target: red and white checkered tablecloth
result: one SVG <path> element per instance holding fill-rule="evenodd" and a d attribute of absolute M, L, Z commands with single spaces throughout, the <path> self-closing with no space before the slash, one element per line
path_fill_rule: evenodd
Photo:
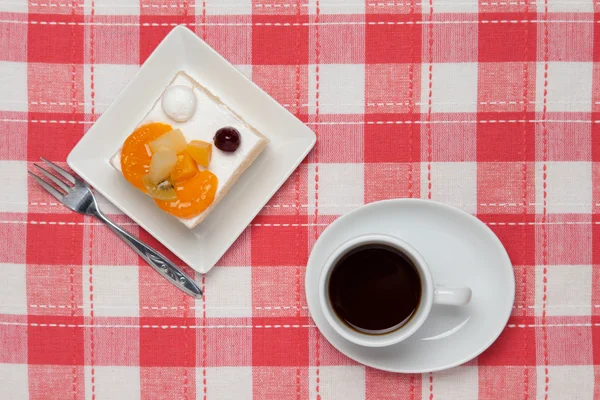
<path fill-rule="evenodd" d="M 0 397 L 4 399 L 344 399 L 600 399 L 600 4 L 594 0 L 207 0 L 0 0 L 0 349 Z M 178 23 L 187 25 L 316 132 L 318 140 L 314 150 L 209 274 L 197 277 L 207 293 L 197 302 L 173 288 L 99 222 L 65 210 L 27 178 L 26 172 L 41 155 L 60 163 L 171 28 Z M 397 197 L 429 198 L 452 204 L 478 216 L 502 239 L 513 261 L 517 288 L 513 314 L 505 331 L 490 349 L 464 366 L 438 373 L 418 375 L 390 374 L 361 366 L 338 352 L 320 335 L 308 313 L 303 284 L 308 253 L 322 230 L 340 215 L 368 202 Z M 107 203 L 113 217 L 142 238 L 166 252 L 162 246 Z"/>

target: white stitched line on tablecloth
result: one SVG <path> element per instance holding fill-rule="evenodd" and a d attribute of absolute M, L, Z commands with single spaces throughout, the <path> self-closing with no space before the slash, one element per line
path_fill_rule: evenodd
<path fill-rule="evenodd" d="M 548 120 L 544 121 L 540 120 L 509 119 L 510 120 L 497 119 L 499 120 L 492 119 L 490 120 L 442 120 L 436 121 L 404 120 L 380 121 L 343 121 L 321 122 L 307 122 L 306 125 L 387 125 L 410 124 L 461 124 L 475 124 L 479 123 L 483 124 L 506 123 L 540 123 L 544 122 L 548 123 L 589 123 L 600 124 L 600 120 Z M 92 124 L 96 121 L 55 120 L 19 119 L 10 119 L 0 119 L 3 122 L 11 122 L 53 124 Z"/>
<path fill-rule="evenodd" d="M 124 4 L 104 5 L 95 5 L 94 8 L 113 8 L 117 9 L 122 8 L 154 8 L 159 9 L 193 7 L 200 7 L 202 4 L 156 4 L 128 5 Z M 36 7 L 71 7 L 74 5 L 62 3 L 31 3 L 28 5 Z M 296 6 L 293 4 L 255 4 L 254 7 L 259 8 L 289 8 Z M 211 7 L 220 8 L 228 8 L 239 7 L 239 5 L 231 4 L 215 4 Z M 0 3 L 7 5 L 21 5 L 21 3 Z M 73 6 L 82 8 L 86 6 L 85 4 L 76 4 Z M 308 4 L 303 4 L 300 6 L 308 7 Z"/>
<path fill-rule="evenodd" d="M 43 202 L 10 202 L 12 201 L 4 202 L 0 201 L 0 204 L 4 204 L 23 205 L 31 205 L 38 206 L 36 205 L 47 206 L 56 206 L 60 205 L 63 206 L 61 205 L 63 204 L 50 202 L 51 203 Z"/>
<path fill-rule="evenodd" d="M 33 101 L 27 102 L 29 101 L 7 100 L 0 100 L 0 103 L 9 104 L 19 104 L 42 105 L 49 105 L 70 106 L 75 105 L 82 106 L 91 105 L 91 102 L 63 102 Z M 103 103 L 93 102 L 96 106 L 100 105 L 105 106 L 109 105 L 111 103 Z"/>
<path fill-rule="evenodd" d="M 483 222 L 486 224 L 492 226 L 526 226 L 539 225 L 600 225 L 600 222 L 587 221 L 565 221 L 563 222 Z M 87 223 L 83 222 L 32 221 L 22 221 L 0 220 L 0 223 L 15 224 L 51 225 L 80 225 L 85 226 L 96 225 L 100 226 L 104 224 L 100 222 L 96 223 L 91 222 Z M 314 223 L 298 224 L 293 223 L 291 224 L 265 224 L 255 223 L 248 226 L 259 227 L 301 227 L 324 226 L 329 226 L 329 223 L 324 223 L 312 224 Z M 120 223 L 121 226 L 139 226 L 135 223 Z"/>
<path fill-rule="evenodd" d="M 114 5 L 95 5 L 95 8 L 145 8 L 182 8 L 186 6 L 185 4 L 172 4 L 168 5 L 156 4 L 128 5 L 116 4 Z M 397 2 L 399 3 L 367 3 L 366 5 L 370 7 L 414 6 L 428 5 L 428 3 L 417 2 L 412 4 L 410 3 Z M 538 3 L 534 1 L 528 3 L 520 1 L 502 1 L 498 2 L 482 2 L 478 5 L 485 6 L 512 5 L 534 5 Z M 309 4 L 255 4 L 254 7 L 259 8 L 284 8 L 309 7 Z M 29 5 L 35 7 L 78 7 L 80 8 L 85 7 L 85 4 L 78 4 L 74 5 L 61 3 L 30 3 Z M 441 6 L 448 8 L 460 7 L 466 5 L 472 5 L 472 3 L 448 3 Z M 588 5 L 591 3 L 583 2 L 552 2 L 553 5 L 563 4 L 576 5 Z M 217 9 L 222 8 L 231 8 L 240 6 L 233 4 L 216 4 L 211 6 Z M 320 7 L 339 7 L 340 5 L 333 3 L 324 3 Z M 360 6 L 365 4 L 359 3 L 355 4 L 344 4 L 343 7 Z M 22 5 L 22 3 L 8 3 L 1 3 L 7 5 Z M 187 7 L 195 7 L 201 5 L 193 4 L 188 4 Z"/>
<path fill-rule="evenodd" d="M 490 120 L 442 120 L 432 121 L 410 120 L 377 121 L 343 121 L 321 122 L 317 123 L 311 122 L 305 123 L 308 125 L 385 125 L 412 124 L 421 124 L 425 125 L 430 124 L 475 124 L 479 123 L 483 124 L 506 123 L 539 123 L 543 122 L 562 123 L 600 123 L 600 120 L 549 120 L 545 121 L 539 120 L 528 120 L 512 119 L 506 120 L 500 119 L 498 120 L 492 119 Z"/>
<path fill-rule="evenodd" d="M 524 101 L 484 101 L 474 102 L 470 101 L 466 102 L 454 101 L 437 101 L 433 104 L 449 104 L 472 105 L 517 105 L 524 104 Z M 366 106 L 403 106 L 410 105 L 409 102 L 368 102 Z M 553 101 L 546 103 L 559 104 L 587 104 L 590 102 L 582 101 Z M 528 101 L 527 104 L 541 104 L 541 101 Z M 429 102 L 415 102 L 414 105 L 427 105 Z M 343 105 L 359 105 L 363 103 L 355 103 L 353 104 L 340 104 Z M 307 104 L 306 106 L 312 106 Z M 337 104 L 331 104 L 334 105 L 339 105 Z"/>
<path fill-rule="evenodd" d="M 74 222 L 52 221 L 18 221 L 0 220 L 0 223 L 19 224 L 47 225 L 68 225 L 87 226 L 104 225 L 100 222 L 95 223 L 93 222 Z M 287 224 L 249 224 L 250 226 L 265 227 L 297 227 L 320 226 L 328 226 L 329 224 Z M 119 223 L 119 225 L 124 226 L 139 226 L 135 223 Z"/>
<path fill-rule="evenodd" d="M 17 326 L 46 327 L 71 328 L 107 328 L 162 329 L 215 329 L 238 328 L 281 329 L 304 328 L 314 328 L 317 326 L 312 324 L 298 325 L 293 324 L 289 325 L 216 325 L 210 326 L 192 325 L 188 326 L 184 325 L 100 325 L 78 324 L 58 324 L 7 322 L 0 322 L 0 325 Z M 566 323 L 564 324 L 548 324 L 544 325 L 536 324 L 508 324 L 507 328 L 532 328 L 545 326 L 548 327 L 593 327 L 600 326 L 600 323 L 571 323 L 573 324 Z"/>
<path fill-rule="evenodd" d="M 284 324 L 280 325 L 276 324 L 272 325 L 210 325 L 206 326 L 200 325 L 126 325 L 119 325 L 75 324 L 62 324 L 30 323 L 8 322 L 0 322 L 0 325 L 17 326 L 47 327 L 70 328 L 131 328 L 154 329 L 205 329 L 242 328 L 284 329 L 299 328 L 311 328 L 316 327 L 316 325 L 308 324 L 298 325 L 300 324 Z"/>
<path fill-rule="evenodd" d="M 588 308 L 586 307 L 600 308 L 600 304 L 594 304 L 592 305 L 589 304 L 585 305 L 564 305 L 546 306 L 546 308 L 554 309 L 571 308 Z M 513 309 L 539 309 L 543 308 L 543 306 L 513 306 Z"/>
<path fill-rule="evenodd" d="M 155 27 L 162 27 L 183 25 L 188 26 L 281 26 L 285 27 L 290 26 L 313 26 L 317 23 L 216 23 L 120 23 L 79 22 L 47 21 L 4 20 L 0 20 L 0 23 L 14 23 L 18 24 L 47 25 L 91 26 L 132 26 Z M 318 22 L 320 26 L 335 25 L 339 25 L 343 26 L 350 25 L 432 25 L 455 24 L 489 24 L 487 23 L 496 24 L 500 23 L 504 24 L 531 23 L 600 23 L 600 21 L 588 20 L 551 20 L 547 21 L 541 20 L 474 20 L 470 21 L 395 21 L 359 22 L 355 21 L 347 22 Z"/>
<path fill-rule="evenodd" d="M 437 101 L 433 104 L 442 105 L 454 105 L 452 104 L 461 105 L 517 105 L 524 104 L 524 101 L 481 101 L 477 102 L 467 101 L 463 102 L 459 101 Z M 379 106 L 377 107 L 390 106 L 424 105 L 428 105 L 428 102 L 367 102 L 366 105 L 370 107 Z M 587 104 L 590 102 L 582 101 L 550 101 L 546 104 Z M 343 103 L 321 104 L 320 102 L 320 106 L 324 105 L 329 106 L 359 106 L 364 103 Z M 315 107 L 315 104 L 309 104 L 307 103 L 299 105 L 305 107 Z M 294 104 L 280 104 L 283 106 L 289 108 L 297 106 Z M 528 101 L 528 104 L 540 104 L 543 102 L 537 101 Z M 595 102 L 595 104 L 600 104 L 600 102 Z"/>
<path fill-rule="evenodd" d="M 454 104 L 459 105 L 522 105 L 525 101 L 481 101 L 477 102 L 467 101 L 463 102 L 459 101 L 436 101 L 435 104 L 442 105 L 450 105 Z M 19 104 L 44 105 L 73 106 L 71 105 L 86 106 L 91 105 L 91 102 L 74 102 L 76 103 L 66 102 L 38 101 L 0 100 L 1 104 Z M 369 102 L 365 104 L 370 107 L 399 106 L 406 106 L 411 104 L 416 105 L 425 105 L 429 103 L 425 102 Z M 320 103 L 320 106 L 356 106 L 361 105 L 364 103 Z M 547 104 L 587 104 L 590 102 L 582 101 L 558 101 L 548 101 Z M 315 107 L 315 104 L 304 103 L 299 105 L 303 107 Z M 106 106 L 111 103 L 101 103 L 95 102 L 95 106 Z M 288 108 L 298 106 L 295 104 L 280 104 Z M 527 104 L 540 104 L 543 102 L 537 101 L 528 101 Z M 600 104 L 600 100 L 593 103 Z"/>
<path fill-rule="evenodd" d="M 59 203 L 49 202 L 27 202 L 5 201 L 7 202 L 0 201 L 0 204 L 25 205 L 40 206 L 63 206 Z M 460 206 L 480 206 L 503 207 L 522 207 L 523 203 L 480 203 L 476 204 L 464 203 Z M 600 203 L 552 203 L 556 206 L 600 206 Z M 322 204 L 321 207 L 360 207 L 366 204 Z M 266 208 L 296 208 L 296 204 L 274 204 L 272 205 L 268 204 L 263 207 Z M 531 202 L 527 206 L 534 206 L 541 205 L 544 203 L 538 202 L 539 203 Z M 314 206 L 309 204 L 303 204 L 298 207 L 307 208 Z"/>
<path fill-rule="evenodd" d="M 200 4 L 195 4 L 173 4 L 167 5 L 159 4 L 125 5 L 121 4 L 107 5 L 95 5 L 94 8 L 145 8 L 174 8 L 195 7 L 200 6 Z M 376 3 L 367 3 L 366 6 L 373 7 L 411 6 L 417 6 L 428 5 L 428 3 L 417 2 L 413 3 L 395 2 L 397 3 L 383 2 Z M 528 3 L 521 1 L 501 1 L 497 2 L 482 2 L 478 5 L 488 6 L 509 5 L 534 5 L 539 3 L 534 1 Z M 309 4 L 255 4 L 254 7 L 259 8 L 284 8 L 309 7 Z M 85 7 L 85 4 L 47 3 L 29 3 L 30 6 L 39 7 Z M 442 6 L 448 8 L 458 7 L 466 5 L 472 5 L 472 3 L 453 3 L 443 4 Z M 589 2 L 552 2 L 553 5 L 561 4 L 578 5 L 589 5 Z M 233 8 L 240 6 L 233 4 L 215 4 L 211 7 L 218 8 Z M 341 5 L 333 3 L 321 3 L 321 7 L 335 7 Z M 344 7 L 359 6 L 366 5 L 363 3 L 357 3 L 353 4 L 343 4 Z M 8 2 L 4 2 L 3 5 L 22 5 L 22 3 Z"/>
<path fill-rule="evenodd" d="M 510 5 L 534 5 L 539 3 L 534 1 L 528 3 L 520 1 L 522 2 L 481 2 L 477 4 L 487 6 Z M 429 6 L 428 3 L 420 3 L 413 3 L 415 4 L 407 3 L 367 3 L 367 6 L 377 6 L 381 7 L 386 6 L 386 7 L 395 6 L 423 6 L 421 5 Z M 448 8 L 452 8 L 467 5 L 472 5 L 472 3 L 458 3 L 450 2 L 446 4 L 439 4 L 440 7 Z M 555 5 L 559 4 L 578 5 L 589 5 L 589 2 L 554 2 L 553 0 L 552 4 Z M 355 6 L 361 5 L 363 4 L 355 4 Z M 540 4 L 544 4 L 541 1 Z M 594 4 L 600 4 L 599 2 Z"/>
<path fill-rule="evenodd" d="M 176 310 L 183 309 L 183 306 L 144 306 L 140 307 L 134 306 L 117 306 L 101 305 L 95 308 L 108 309 L 138 309 L 138 308 L 146 310 Z M 600 304 L 594 304 L 572 305 L 562 305 L 548 306 L 547 308 L 559 309 L 566 308 L 585 308 L 587 307 L 600 308 Z M 254 310 L 287 310 L 298 309 L 296 306 L 256 306 Z M 56 309 L 70 309 L 71 305 L 41 305 L 31 304 L 29 308 Z M 207 310 L 236 310 L 247 309 L 247 307 L 208 307 Z M 542 308 L 542 306 L 513 306 L 514 309 L 535 309 Z M 19 304 L 5 305 L 0 305 L 0 309 L 8 309 L 24 306 Z M 83 305 L 76 305 L 75 309 L 84 309 Z M 193 306 L 188 309 L 202 309 L 202 307 Z M 308 306 L 301 306 L 300 309 L 307 310 Z"/>
<path fill-rule="evenodd" d="M 510 328 L 527 328 L 548 327 L 593 327 L 600 326 L 600 323 L 566 323 L 564 324 L 508 324 L 507 327 Z"/>
<path fill-rule="evenodd" d="M 476 204 L 468 203 L 462 203 L 461 206 L 496 206 L 503 207 L 507 206 L 516 207 L 521 207 L 524 205 L 521 203 L 480 203 Z M 570 206 L 568 205 L 577 206 L 600 206 L 600 203 L 553 203 L 553 205 L 558 206 Z M 319 207 L 360 207 L 369 203 L 364 204 L 323 204 Z M 266 208 L 295 208 L 297 205 L 285 204 L 280 204 L 270 205 L 268 204 L 263 207 Z M 542 205 L 543 203 L 540 202 L 536 203 L 532 202 L 527 204 L 530 206 Z M 299 207 L 306 208 L 313 206 L 309 204 L 304 204 Z"/>
<path fill-rule="evenodd" d="M 29 120 L 25 119 L 10 119 L 6 118 L 8 119 L 0 119 L 0 121 L 5 122 L 29 122 L 33 123 L 52 124 L 92 124 L 95 122 L 93 121 L 87 121 L 79 120 L 81 121 L 69 120 L 41 120 L 33 119 Z"/>
<path fill-rule="evenodd" d="M 600 225 L 600 222 L 595 222 L 589 221 L 591 222 L 575 221 L 566 221 L 562 222 L 483 222 L 488 225 L 493 226 L 522 226 L 543 225 Z"/>
<path fill-rule="evenodd" d="M 317 122 L 307 122 L 306 125 L 380 125 L 421 124 L 425 125 L 432 124 L 477 124 L 479 123 L 484 124 L 507 123 L 540 123 L 544 122 L 559 123 L 592 123 L 599 124 L 600 120 L 548 120 L 544 121 L 540 120 L 519 120 L 515 119 L 505 120 L 500 119 L 498 120 L 440 120 L 436 121 L 406 120 L 384 121 L 347 121 Z"/>
<path fill-rule="evenodd" d="M 110 309 L 137 309 L 139 308 L 145 310 L 175 310 L 184 309 L 184 306 L 144 306 L 140 307 L 134 306 L 114 306 L 100 305 L 95 308 Z M 258 306 L 253 308 L 256 310 L 282 310 L 299 309 L 295 306 Z M 28 306 L 31 308 L 68 309 L 72 307 L 68 305 L 57 305 L 33 304 Z M 208 307 L 207 310 L 236 310 L 245 309 L 248 307 Z M 186 308 L 190 309 L 203 309 L 203 306 L 193 306 Z M 4 307 L 20 307 L 20 305 L 14 305 L 10 306 L 4 305 Z M 85 307 L 81 305 L 78 305 L 74 308 L 81 309 Z M 308 306 L 301 306 L 300 309 L 308 309 Z M 0 305 L 0 309 L 2 309 L 3 305 Z"/>

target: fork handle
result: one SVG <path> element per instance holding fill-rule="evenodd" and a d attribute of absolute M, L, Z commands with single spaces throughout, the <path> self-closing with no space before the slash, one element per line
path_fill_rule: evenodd
<path fill-rule="evenodd" d="M 100 212 L 98 211 L 94 214 L 102 221 L 152 267 L 165 278 L 185 293 L 196 298 L 201 298 L 203 294 L 201 289 L 192 278 L 185 274 L 182 270 L 163 255 L 127 232 Z"/>

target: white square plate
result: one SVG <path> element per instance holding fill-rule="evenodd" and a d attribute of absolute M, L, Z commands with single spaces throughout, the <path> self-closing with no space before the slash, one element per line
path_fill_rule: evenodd
<path fill-rule="evenodd" d="M 69 166 L 99 192 L 195 270 L 202 273 L 209 271 L 295 169 L 313 147 L 316 140 L 315 134 L 304 124 L 248 79 L 232 65 L 188 29 L 178 25 L 162 41 L 126 87 L 90 129 L 70 153 L 67 160 Z M 158 208 L 150 198 L 133 187 L 108 163 L 111 157 L 146 114 L 178 71 L 184 71 L 218 96 L 225 103 L 270 140 L 268 145 L 206 219 L 192 230 Z"/>

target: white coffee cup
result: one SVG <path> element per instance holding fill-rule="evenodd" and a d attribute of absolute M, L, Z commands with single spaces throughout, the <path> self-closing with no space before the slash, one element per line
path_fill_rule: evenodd
<path fill-rule="evenodd" d="M 393 345 L 406 339 L 416 332 L 423 324 L 430 314 L 433 304 L 441 304 L 459 306 L 468 304 L 472 295 L 471 289 L 467 287 L 448 287 L 435 285 L 427 262 L 417 250 L 404 240 L 392 236 L 381 234 L 370 234 L 359 236 L 346 241 L 334 250 L 327 260 L 322 270 L 319 282 L 319 299 L 322 310 L 329 324 L 334 328 L 336 332 L 349 341 L 359 345 L 370 347 L 381 347 Z M 397 250 L 410 259 L 420 278 L 421 286 L 421 298 L 416 310 L 409 321 L 397 328 L 378 332 L 374 334 L 361 332 L 350 327 L 336 315 L 331 305 L 328 292 L 331 273 L 338 262 L 345 254 L 359 247 L 375 244 L 385 245 Z"/>

